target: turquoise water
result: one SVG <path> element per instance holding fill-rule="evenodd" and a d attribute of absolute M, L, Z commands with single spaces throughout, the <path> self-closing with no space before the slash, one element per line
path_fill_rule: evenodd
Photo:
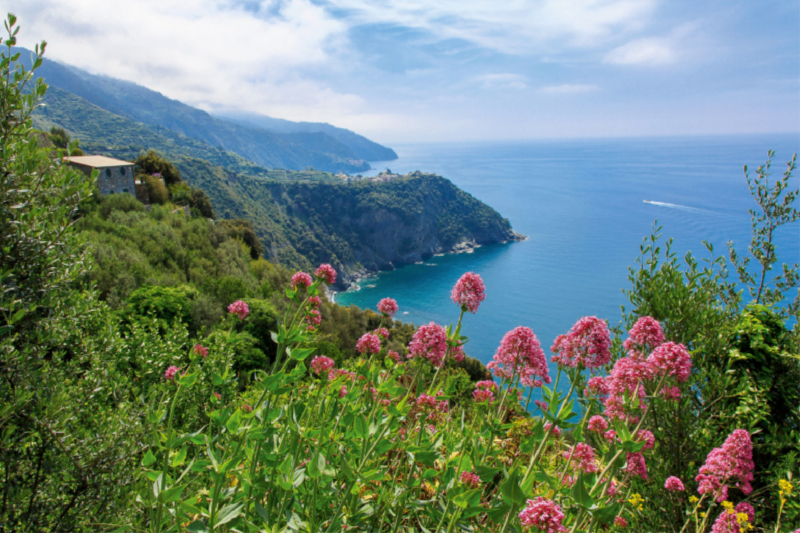
<path fill-rule="evenodd" d="M 794 152 L 800 151 L 800 138 L 796 135 L 764 135 L 758 136 L 594 140 L 480 144 L 428 144 L 397 146 L 398 160 L 373 166 L 402 173 L 417 170 L 441 174 L 509 219 L 514 230 L 530 237 L 524 242 L 485 246 L 468 253 L 434 257 L 422 264 L 410 265 L 360 281 L 360 289 L 336 295 L 337 303 L 373 308 L 382 297 L 394 297 L 401 307 L 396 318 L 419 325 L 431 321 L 446 324 L 457 320 L 459 309 L 448 299 L 451 288 L 464 271 L 479 273 L 486 284 L 486 299 L 477 314 L 464 317 L 463 333 L 471 339 L 465 351 L 485 363 L 490 361 L 504 333 L 519 325 L 531 327 L 547 352 L 555 336 L 568 330 L 581 316 L 596 315 L 616 325 L 621 318 L 620 305 L 627 303 L 621 289 L 628 287 L 627 267 L 634 264 L 642 238 L 648 235 L 656 218 L 665 237 L 673 237 L 680 257 L 687 249 L 705 258 L 704 239 L 714 244 L 716 254 L 725 253 L 725 242 L 732 240 L 740 252 L 746 252 L 750 237 L 749 208 L 755 207 L 741 169 L 746 163 L 752 170 L 765 161 L 769 148 L 777 151 L 772 167 L 777 178 Z M 781 261 L 800 262 L 800 223 L 782 229 L 776 237 Z"/>

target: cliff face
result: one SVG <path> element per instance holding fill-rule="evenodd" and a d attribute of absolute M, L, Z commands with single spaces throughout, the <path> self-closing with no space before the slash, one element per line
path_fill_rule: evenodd
<path fill-rule="evenodd" d="M 329 178 L 314 181 L 298 178 L 286 182 L 237 175 L 198 159 L 182 158 L 175 161 L 185 181 L 204 190 L 212 200 L 216 214 L 222 218 L 244 218 L 251 222 L 265 249 L 264 255 L 267 259 L 292 267 L 309 271 L 321 263 L 331 263 L 339 273 L 337 284 L 339 289 L 345 288 L 360 275 L 419 261 L 433 254 L 461 250 L 476 245 L 499 243 L 523 238 L 512 230 L 509 222 L 493 209 L 455 186 L 449 180 L 433 174 L 415 173 L 380 182 L 364 180 L 347 182 Z"/>
<path fill-rule="evenodd" d="M 306 226 L 318 238 L 296 242 L 295 249 L 304 256 L 333 264 L 341 272 L 340 280 L 343 287 L 352 282 L 355 276 L 372 271 L 393 269 L 397 266 L 420 261 L 436 253 L 449 252 L 474 246 L 521 239 L 512 229 L 509 222 L 492 209 L 440 176 L 429 174 L 415 173 L 385 182 L 360 181 L 347 184 L 278 184 L 270 186 L 270 192 L 280 211 Z M 313 240 L 327 244 L 318 246 Z"/>

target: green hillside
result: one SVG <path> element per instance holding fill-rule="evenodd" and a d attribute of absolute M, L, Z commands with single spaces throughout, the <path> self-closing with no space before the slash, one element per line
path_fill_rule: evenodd
<path fill-rule="evenodd" d="M 166 130 L 235 153 L 265 167 L 300 170 L 309 166 L 335 172 L 358 172 L 370 169 L 369 165 L 348 143 L 370 156 L 385 154 L 387 149 L 349 131 L 331 127 L 294 130 L 290 132 L 277 132 L 269 131 L 257 124 L 241 124 L 218 118 L 137 84 L 104 76 L 94 75 L 80 69 L 45 59 L 36 73 L 50 85 L 76 95 L 101 108 L 120 116 L 139 122 L 160 133 Z M 30 52 L 21 49 L 23 60 Z"/>

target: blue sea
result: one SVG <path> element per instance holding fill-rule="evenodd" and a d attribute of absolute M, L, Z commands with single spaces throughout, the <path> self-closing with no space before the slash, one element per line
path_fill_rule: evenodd
<path fill-rule="evenodd" d="M 628 267 L 635 264 L 643 237 L 650 235 L 657 219 L 664 241 L 671 236 L 680 258 L 688 249 L 701 258 L 710 256 L 701 241 L 713 243 L 715 255 L 726 254 L 726 242 L 732 241 L 739 252 L 746 253 L 750 240 L 750 208 L 756 207 L 741 169 L 746 163 L 754 176 L 754 169 L 766 161 L 768 149 L 776 151 L 772 166 L 774 178 L 781 176 L 793 154 L 800 151 L 799 135 L 777 135 L 545 141 L 505 143 L 417 144 L 395 146 L 399 160 L 373 164 L 376 169 L 404 173 L 416 170 L 440 174 L 508 218 L 514 230 L 529 237 L 526 241 L 480 247 L 471 253 L 436 256 L 421 264 L 410 265 L 366 279 L 347 292 L 336 294 L 337 303 L 372 309 L 382 297 L 394 297 L 399 303 L 398 319 L 418 325 L 432 321 L 446 325 L 458 319 L 459 309 L 448 299 L 452 286 L 465 271 L 480 273 L 486 285 L 486 299 L 477 314 L 464 316 L 462 333 L 471 339 L 465 347 L 467 354 L 488 364 L 506 331 L 523 324 L 535 332 L 547 354 L 555 336 L 566 332 L 581 316 L 596 315 L 615 325 L 622 319 L 620 306 L 628 303 L 621 289 L 628 288 Z M 800 262 L 800 222 L 781 229 L 776 236 L 780 261 Z M 798 187 L 796 175 L 791 186 Z"/>

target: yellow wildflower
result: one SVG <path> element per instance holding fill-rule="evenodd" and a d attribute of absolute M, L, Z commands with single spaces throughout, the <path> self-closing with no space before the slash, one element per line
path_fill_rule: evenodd
<path fill-rule="evenodd" d="M 632 506 L 640 511 L 643 511 L 643 507 L 642 503 L 645 501 L 640 494 L 634 492 L 628 500 L 628 501 Z"/>
<path fill-rule="evenodd" d="M 733 504 L 729 501 L 723 501 L 722 504 L 721 504 L 724 509 L 728 509 L 729 510 L 734 508 Z"/>
<path fill-rule="evenodd" d="M 689 502 L 691 503 L 695 503 L 699 501 L 699 499 L 698 498 L 694 496 L 690 496 L 689 498 Z"/>

